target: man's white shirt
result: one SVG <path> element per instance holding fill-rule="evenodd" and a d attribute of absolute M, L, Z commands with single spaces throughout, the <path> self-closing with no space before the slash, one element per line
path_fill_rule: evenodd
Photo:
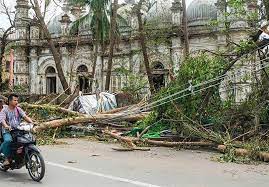
<path fill-rule="evenodd" d="M 264 32 L 262 32 L 262 33 L 259 37 L 260 42 L 261 41 L 265 40 L 269 40 L 269 34 L 268 34 Z M 269 32 L 269 28 L 268 30 L 269 27 L 266 28 Z"/>

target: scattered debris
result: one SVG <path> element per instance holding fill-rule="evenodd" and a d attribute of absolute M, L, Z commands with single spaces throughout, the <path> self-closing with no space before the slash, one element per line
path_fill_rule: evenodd
<path fill-rule="evenodd" d="M 269 152 L 261 152 L 263 151 L 259 152 L 260 151 L 256 152 L 252 152 L 246 149 L 238 148 L 234 148 L 234 154 L 237 156 L 243 156 L 241 157 L 247 156 L 251 156 L 251 155 L 262 161 L 267 162 L 269 162 Z M 227 152 L 227 146 L 223 145 L 219 145 L 217 149 L 221 152 L 223 153 Z"/>
<path fill-rule="evenodd" d="M 116 108 L 117 106 L 116 97 L 112 94 L 104 92 L 100 92 L 102 93 L 91 95 L 85 95 L 76 97 L 74 101 L 70 103 L 69 109 L 81 113 L 90 115 L 94 115 L 97 113 L 99 113 L 111 110 Z"/>
<path fill-rule="evenodd" d="M 66 163 L 70 163 L 73 164 L 78 162 L 76 161 L 69 161 Z"/>
<path fill-rule="evenodd" d="M 91 156 L 93 157 L 102 156 L 98 154 L 93 154 Z"/>
<path fill-rule="evenodd" d="M 222 139 L 222 135 L 213 131 L 213 125 L 202 125 L 194 122 L 185 116 L 184 120 L 166 119 L 161 119 L 152 123 L 148 123 L 143 126 L 133 124 L 141 120 L 147 121 L 146 117 L 149 117 L 150 113 L 145 110 L 140 110 L 141 106 L 145 106 L 145 101 L 138 104 L 119 108 L 115 108 L 117 104 L 113 94 L 104 93 L 98 101 L 96 95 L 82 96 L 77 97 L 69 109 L 64 108 L 57 106 L 45 104 L 44 105 L 36 104 L 22 103 L 21 107 L 29 111 L 37 118 L 36 125 L 33 130 L 37 133 L 44 132 L 50 134 L 51 139 L 44 135 L 44 140 L 42 144 L 52 144 L 59 137 L 63 137 L 66 135 L 73 137 L 95 136 L 99 141 L 107 141 L 107 137 L 111 138 L 121 143 L 122 147 L 111 148 L 116 151 L 150 151 L 150 148 L 144 146 L 182 147 L 189 147 L 193 148 L 200 147 L 211 149 L 215 149 L 223 153 L 228 153 L 231 145 L 246 139 L 260 132 L 258 128 L 247 131 L 238 132 L 236 137 L 232 137 L 228 140 Z M 243 147 L 233 147 L 233 155 L 240 156 L 254 157 L 262 161 L 269 162 L 269 152 L 263 149 L 255 151 L 252 151 Z M 171 120 L 179 122 L 181 128 L 187 130 L 190 134 L 178 134 L 167 126 L 163 126 L 164 123 L 158 123 L 162 120 L 169 124 Z M 96 154 L 91 154 L 93 158 L 101 155 Z M 263 135 L 264 137 L 268 132 L 265 128 Z M 76 161 L 68 161 L 68 163 L 76 163 Z M 59 135 L 66 134 L 63 136 Z"/>

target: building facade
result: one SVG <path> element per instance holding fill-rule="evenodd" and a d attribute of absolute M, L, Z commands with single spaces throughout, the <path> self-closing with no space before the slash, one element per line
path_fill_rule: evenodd
<path fill-rule="evenodd" d="M 61 93 L 63 89 L 57 74 L 57 70 L 48 44 L 41 29 L 36 20 L 29 17 L 29 13 L 30 7 L 27 0 L 17 0 L 15 24 L 16 30 L 16 40 L 14 74 L 14 85 L 25 85 L 31 94 L 38 94 Z M 150 10 L 145 11 L 143 15 L 148 27 L 152 29 L 152 35 L 148 40 L 147 44 L 150 61 L 156 87 L 164 86 L 169 83 L 169 70 L 177 71 L 180 67 L 183 57 L 184 35 L 182 31 L 182 6 L 180 0 L 158 0 Z M 94 44 L 92 32 L 89 25 L 90 20 L 80 24 L 79 32 L 75 34 L 71 34 L 70 29 L 75 21 L 90 11 L 87 7 L 70 6 L 65 3 L 60 14 L 52 18 L 48 24 L 48 28 L 51 34 L 62 59 L 62 66 L 69 85 L 73 91 L 78 84 L 81 90 L 87 92 L 89 89 L 94 60 Z M 126 1 L 125 5 L 120 7 L 118 12 L 125 20 L 119 24 L 121 36 L 116 45 L 113 60 L 113 66 L 110 87 L 110 92 L 116 92 L 121 90 L 128 79 L 126 75 L 122 74 L 119 70 L 124 69 L 133 74 L 139 76 L 146 75 L 145 69 L 143 63 L 143 58 L 138 38 L 138 27 L 136 15 L 132 11 L 134 1 Z M 196 53 L 203 50 L 214 51 L 225 49 L 227 45 L 226 36 L 219 28 L 211 26 L 212 21 L 222 21 L 224 8 L 220 0 L 194 0 L 189 6 L 187 10 L 188 27 L 189 31 L 190 53 Z M 93 90 L 104 90 L 104 83 L 107 70 L 108 50 L 103 53 L 98 49 L 96 69 L 93 82 Z M 248 22 L 244 20 L 235 20 L 231 26 L 229 35 L 235 43 L 243 39 L 247 38 L 247 31 L 250 26 Z M 246 5 L 246 10 L 253 11 L 253 6 Z"/>

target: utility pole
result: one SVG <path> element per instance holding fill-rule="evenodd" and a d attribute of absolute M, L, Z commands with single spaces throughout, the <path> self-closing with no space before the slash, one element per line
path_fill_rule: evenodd
<path fill-rule="evenodd" d="M 189 37 L 188 28 L 187 21 L 186 4 L 186 0 L 182 0 L 183 16 L 183 23 L 184 39 L 184 56 L 186 59 L 189 55 Z"/>
<path fill-rule="evenodd" d="M 9 78 L 9 91 L 12 92 L 13 90 L 13 88 L 14 84 L 13 86 L 14 72 L 14 51 L 12 48 L 10 51 L 10 63 Z"/>

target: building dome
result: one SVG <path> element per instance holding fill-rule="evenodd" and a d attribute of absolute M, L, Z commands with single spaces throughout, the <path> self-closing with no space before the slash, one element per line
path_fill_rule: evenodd
<path fill-rule="evenodd" d="M 58 15 L 51 19 L 48 24 L 48 29 L 50 33 L 53 37 L 59 37 L 62 33 L 62 28 L 61 19 L 62 21 L 63 16 L 68 16 L 71 22 L 71 23 L 68 28 L 68 33 L 69 33 L 72 27 L 77 19 L 71 14 L 66 14 L 63 12 L 61 12 L 60 15 Z M 80 32 L 86 31 L 90 31 L 90 24 L 89 17 L 87 15 L 83 15 L 81 16 L 85 18 L 80 22 L 79 27 Z"/>
<path fill-rule="evenodd" d="M 217 7 L 215 6 L 216 0 L 193 0 L 187 9 L 187 13 L 188 25 L 191 26 L 202 26 L 210 24 L 210 21 L 218 19 L 217 18 Z"/>

